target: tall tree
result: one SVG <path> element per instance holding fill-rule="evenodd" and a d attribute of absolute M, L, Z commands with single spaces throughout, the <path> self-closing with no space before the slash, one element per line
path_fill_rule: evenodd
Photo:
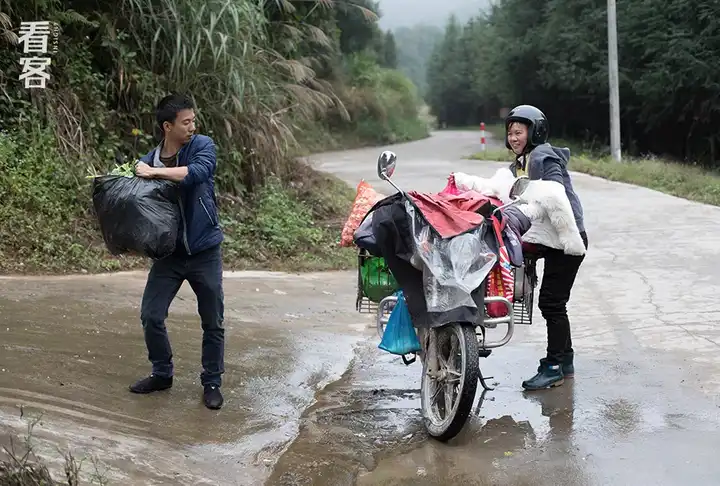
<path fill-rule="evenodd" d="M 394 35 L 391 31 L 387 31 L 385 35 L 382 48 L 382 55 L 381 64 L 385 67 L 393 69 L 397 68 L 397 49 Z"/>
<path fill-rule="evenodd" d="M 444 39 L 435 50 L 427 71 L 430 106 L 441 121 L 454 124 L 476 122 L 503 107 L 524 103 L 536 104 L 549 116 L 552 136 L 592 138 L 607 144 L 609 129 L 607 63 L 606 6 L 604 0 L 549 0 L 545 2 L 528 2 L 524 0 L 499 0 L 485 14 L 460 25 L 454 21 L 446 26 Z M 720 21 L 715 13 L 720 9 L 720 0 L 702 3 L 686 0 L 622 2 L 618 7 L 620 91 L 623 146 L 635 153 L 653 152 L 703 160 L 718 166 L 720 135 L 716 128 L 720 120 L 720 62 L 720 35 Z"/>

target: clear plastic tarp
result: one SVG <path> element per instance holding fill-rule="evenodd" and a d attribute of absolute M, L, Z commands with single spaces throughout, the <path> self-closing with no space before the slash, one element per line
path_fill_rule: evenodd
<path fill-rule="evenodd" d="M 497 256 L 484 240 L 484 225 L 452 238 L 444 239 L 437 235 L 409 201 L 405 201 L 405 207 L 409 218 L 415 249 L 412 264 L 423 271 L 424 291 L 428 312 L 445 312 L 462 307 L 478 308 L 471 295 L 483 282 L 497 261 Z"/>

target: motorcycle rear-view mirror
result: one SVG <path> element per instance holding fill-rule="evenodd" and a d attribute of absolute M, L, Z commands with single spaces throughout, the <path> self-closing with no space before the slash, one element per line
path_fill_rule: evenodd
<path fill-rule="evenodd" d="M 513 184 L 509 192 L 509 196 L 511 200 L 515 200 L 521 197 L 528 187 L 531 180 L 526 176 L 519 176 Z"/>
<path fill-rule="evenodd" d="M 397 158 L 396 154 L 391 151 L 383 151 L 380 155 L 377 162 L 377 169 L 378 177 L 383 180 L 389 181 L 394 173 L 396 165 Z"/>
<path fill-rule="evenodd" d="M 379 178 L 386 181 L 391 185 L 399 192 L 404 194 L 402 190 L 390 179 L 394 173 L 396 165 L 397 157 L 395 153 L 391 151 L 383 151 L 379 157 L 377 163 L 377 172 Z"/>
<path fill-rule="evenodd" d="M 515 181 L 511 187 L 509 194 L 510 202 L 499 207 L 494 210 L 493 215 L 500 211 L 509 207 L 520 204 L 524 204 L 527 202 L 521 197 L 525 192 L 529 186 L 530 180 L 527 176 L 519 176 Z"/>

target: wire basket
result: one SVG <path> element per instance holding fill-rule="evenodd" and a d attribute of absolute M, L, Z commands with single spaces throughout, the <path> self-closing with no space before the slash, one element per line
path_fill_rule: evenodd
<path fill-rule="evenodd" d="M 360 249 L 358 256 L 358 276 L 356 310 L 362 313 L 376 313 L 380 301 L 399 290 L 399 286 L 383 258 L 370 255 L 366 250 Z"/>
<path fill-rule="evenodd" d="M 532 324 L 532 319 L 534 303 L 534 290 L 537 284 L 536 259 L 525 257 L 523 267 L 514 269 L 515 286 L 514 289 L 513 308 L 514 322 L 517 325 L 528 325 Z"/>

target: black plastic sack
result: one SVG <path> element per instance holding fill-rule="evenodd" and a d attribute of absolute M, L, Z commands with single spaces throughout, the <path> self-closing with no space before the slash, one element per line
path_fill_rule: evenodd
<path fill-rule="evenodd" d="M 175 251 L 181 219 L 177 185 L 171 181 L 112 175 L 96 177 L 93 184 L 93 203 L 103 238 L 108 249 L 112 255 L 127 254 L 141 255 L 158 260 L 170 255 Z"/>

